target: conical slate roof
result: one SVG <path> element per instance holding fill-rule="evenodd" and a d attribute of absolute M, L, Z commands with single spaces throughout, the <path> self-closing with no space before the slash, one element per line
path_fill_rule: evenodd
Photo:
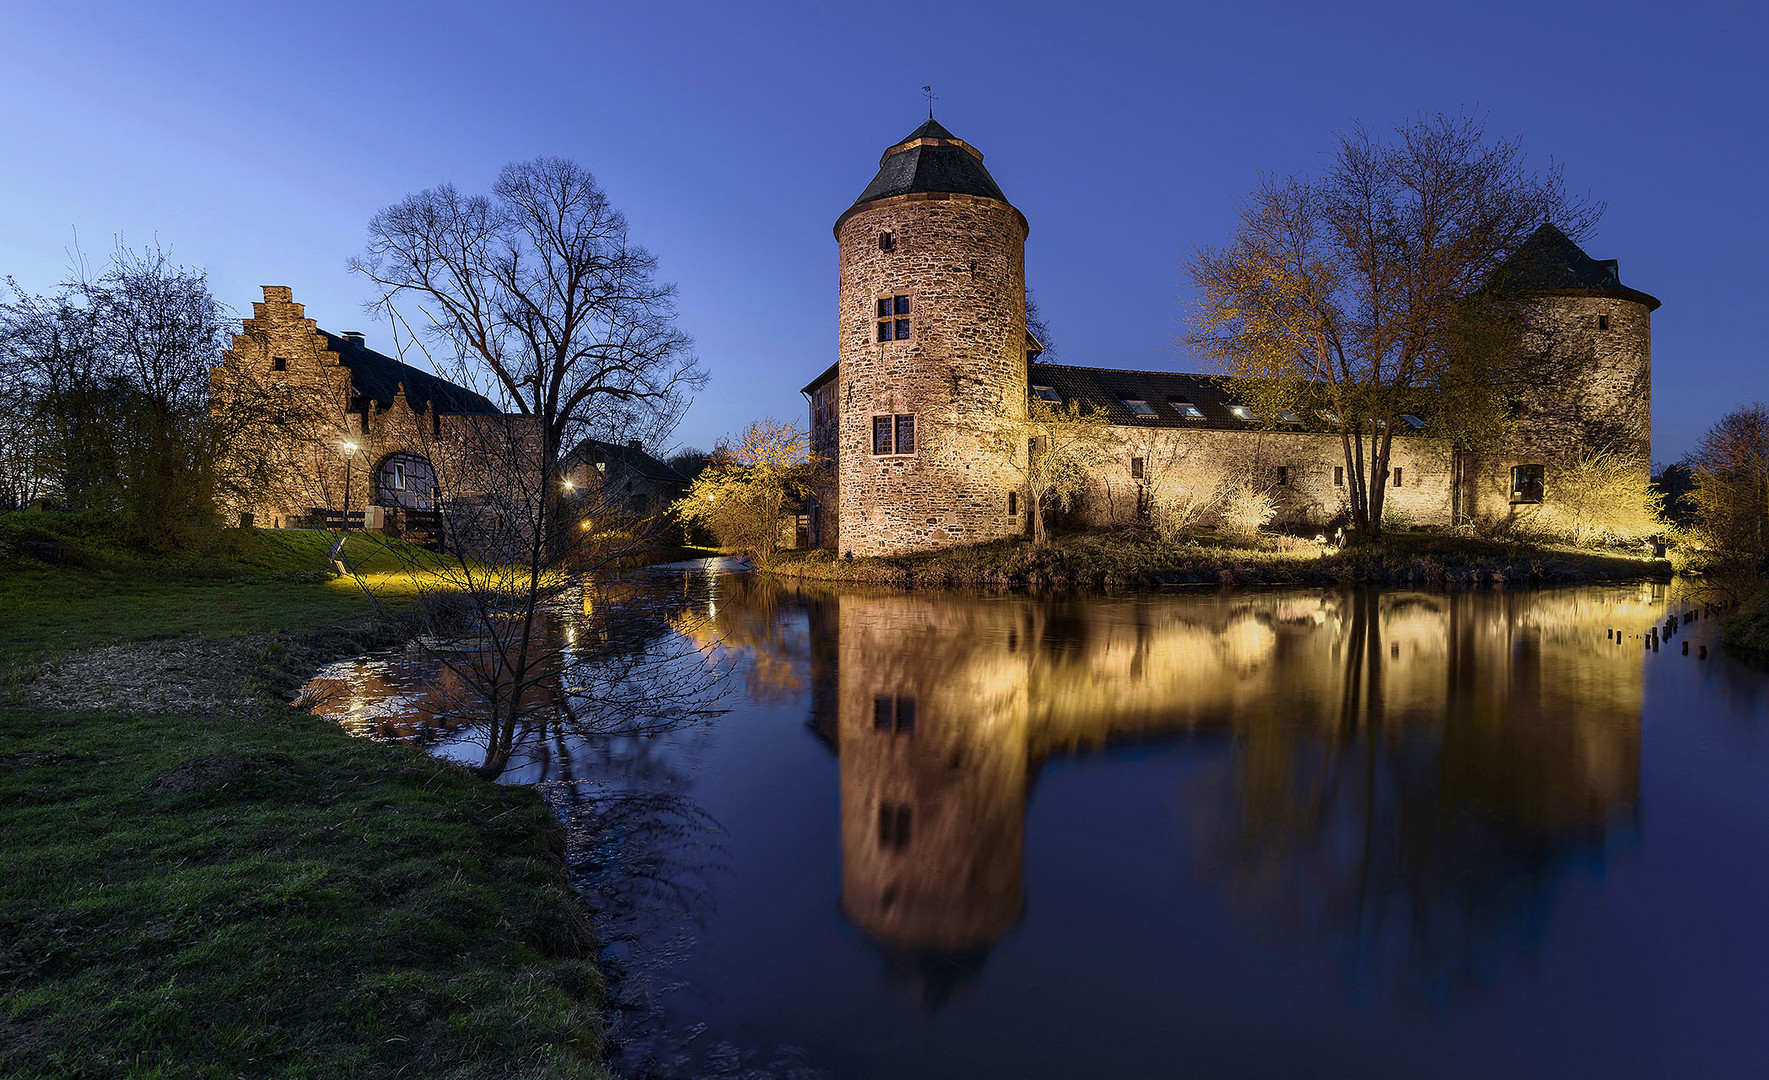
<path fill-rule="evenodd" d="M 931 117 L 912 133 L 887 149 L 881 157 L 879 170 L 854 203 L 837 221 L 836 226 L 869 203 L 896 196 L 918 193 L 962 194 L 989 198 L 1011 205 L 983 164 L 983 154 L 956 137 Z"/>
<path fill-rule="evenodd" d="M 1544 223 L 1494 272 L 1490 288 L 1536 293 L 1600 295 L 1641 303 L 1652 311 L 1661 305 L 1655 297 L 1620 284 L 1617 260 L 1594 260 L 1552 223 Z"/>

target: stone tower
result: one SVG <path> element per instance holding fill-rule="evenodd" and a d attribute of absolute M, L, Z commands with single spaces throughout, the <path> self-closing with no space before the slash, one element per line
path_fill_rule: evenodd
<path fill-rule="evenodd" d="M 931 119 L 884 153 L 876 176 L 834 226 L 839 248 L 839 355 L 837 376 L 839 524 L 838 550 L 859 556 L 898 553 L 992 540 L 1020 531 L 1024 508 L 1009 502 L 1018 482 L 1000 450 L 979 434 L 979 421 L 1026 410 L 1028 342 L 1025 326 L 1024 245 L 1029 227 L 983 166 L 983 155 Z"/>
<path fill-rule="evenodd" d="M 1530 329 L 1553 375 L 1524 400 L 1510 450 L 1490 457 L 1475 474 L 1471 513 L 1489 516 L 1551 499 L 1555 472 L 1577 460 L 1583 450 L 1600 450 L 1636 458 L 1643 479 L 1649 474 L 1651 451 L 1651 313 L 1661 305 L 1659 299 L 1620 283 L 1617 260 L 1594 260 L 1553 224 L 1543 224 L 1494 274 L 1496 286 L 1527 297 L 1533 312 Z M 1535 470 L 1536 484 L 1516 479 L 1518 469 Z"/>

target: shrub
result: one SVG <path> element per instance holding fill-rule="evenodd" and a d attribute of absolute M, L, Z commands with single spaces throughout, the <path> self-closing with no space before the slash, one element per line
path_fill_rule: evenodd
<path fill-rule="evenodd" d="M 1662 516 L 1663 494 L 1653 487 L 1646 464 L 1638 458 L 1599 451 L 1585 451 L 1574 464 L 1560 469 L 1548 491 L 1548 497 L 1528 527 L 1533 531 L 1585 545 L 1601 542 L 1635 543 L 1662 532 L 1667 526 Z"/>
<path fill-rule="evenodd" d="M 1232 483 L 1228 488 L 1223 499 L 1219 515 L 1221 528 L 1230 533 L 1246 536 L 1254 535 L 1277 515 L 1276 503 L 1269 489 L 1250 480 L 1243 479 Z"/>

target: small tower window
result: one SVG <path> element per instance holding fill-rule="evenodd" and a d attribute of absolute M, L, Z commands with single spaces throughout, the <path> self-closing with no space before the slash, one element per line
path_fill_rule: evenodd
<path fill-rule="evenodd" d="M 886 230 L 880 233 L 878 239 L 878 245 L 880 250 L 884 252 L 890 252 L 894 250 L 895 244 L 894 232 Z"/>
<path fill-rule="evenodd" d="M 280 372 L 287 370 L 287 362 L 286 358 L 278 357 L 273 359 L 273 370 Z"/>
<path fill-rule="evenodd" d="M 880 342 L 911 339 L 911 298 L 907 295 L 894 295 L 886 297 L 879 297 L 876 302 L 876 340 Z"/>
<path fill-rule="evenodd" d="M 911 834 L 911 807 L 901 804 L 881 803 L 879 807 L 879 847 L 884 850 L 903 850 L 909 845 Z"/>
<path fill-rule="evenodd" d="M 1537 464 L 1514 466 L 1511 471 L 1512 477 L 1510 501 L 1515 504 L 1524 503 L 1538 504 L 1543 502 L 1545 490 L 1545 466 Z"/>
<path fill-rule="evenodd" d="M 1610 328 L 1610 316 L 1606 313 L 1602 313 L 1597 315 L 1597 328 L 1601 331 L 1608 331 Z"/>

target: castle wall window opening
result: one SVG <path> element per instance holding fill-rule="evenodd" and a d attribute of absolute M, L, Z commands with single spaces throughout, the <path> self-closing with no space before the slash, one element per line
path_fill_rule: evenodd
<path fill-rule="evenodd" d="M 1333 480 L 1334 486 L 1344 487 L 1344 466 L 1335 466 L 1333 470 Z"/>
<path fill-rule="evenodd" d="M 1144 476 L 1144 458 L 1140 457 L 1132 457 L 1130 465 L 1130 474 L 1133 479 L 1142 479 Z"/>
<path fill-rule="evenodd" d="M 909 340 L 911 336 L 911 297 L 905 293 L 877 297 L 875 306 L 876 340 L 882 342 L 897 340 Z"/>
<path fill-rule="evenodd" d="M 916 704 L 913 696 L 900 695 L 896 696 L 879 695 L 874 698 L 874 730 L 882 732 L 908 735 L 913 734 L 915 727 Z"/>
<path fill-rule="evenodd" d="M 1007 494 L 1007 515 L 1014 516 L 1018 514 L 1017 499 L 1017 491 L 1010 490 Z"/>
<path fill-rule="evenodd" d="M 894 250 L 895 244 L 894 232 L 887 230 L 880 233 L 878 239 L 878 243 L 879 249 L 883 252 L 890 252 Z"/>
<path fill-rule="evenodd" d="M 1604 312 L 1597 315 L 1597 328 L 1601 331 L 1606 331 L 1610 329 L 1610 316 Z"/>
<path fill-rule="evenodd" d="M 287 358 L 278 357 L 273 359 L 273 370 L 280 372 L 287 370 Z"/>
<path fill-rule="evenodd" d="M 1289 483 L 1289 467 L 1281 465 L 1276 467 L 1276 484 L 1280 486 L 1287 486 Z"/>
<path fill-rule="evenodd" d="M 1510 501 L 1514 504 L 1538 504 L 1544 501 L 1545 485 L 1545 466 L 1538 464 L 1527 464 L 1513 467 L 1511 471 L 1511 488 Z"/>
<path fill-rule="evenodd" d="M 890 415 L 878 415 L 873 417 L 873 444 L 872 451 L 874 456 L 891 456 L 910 455 L 916 453 L 915 415 L 894 414 Z"/>

